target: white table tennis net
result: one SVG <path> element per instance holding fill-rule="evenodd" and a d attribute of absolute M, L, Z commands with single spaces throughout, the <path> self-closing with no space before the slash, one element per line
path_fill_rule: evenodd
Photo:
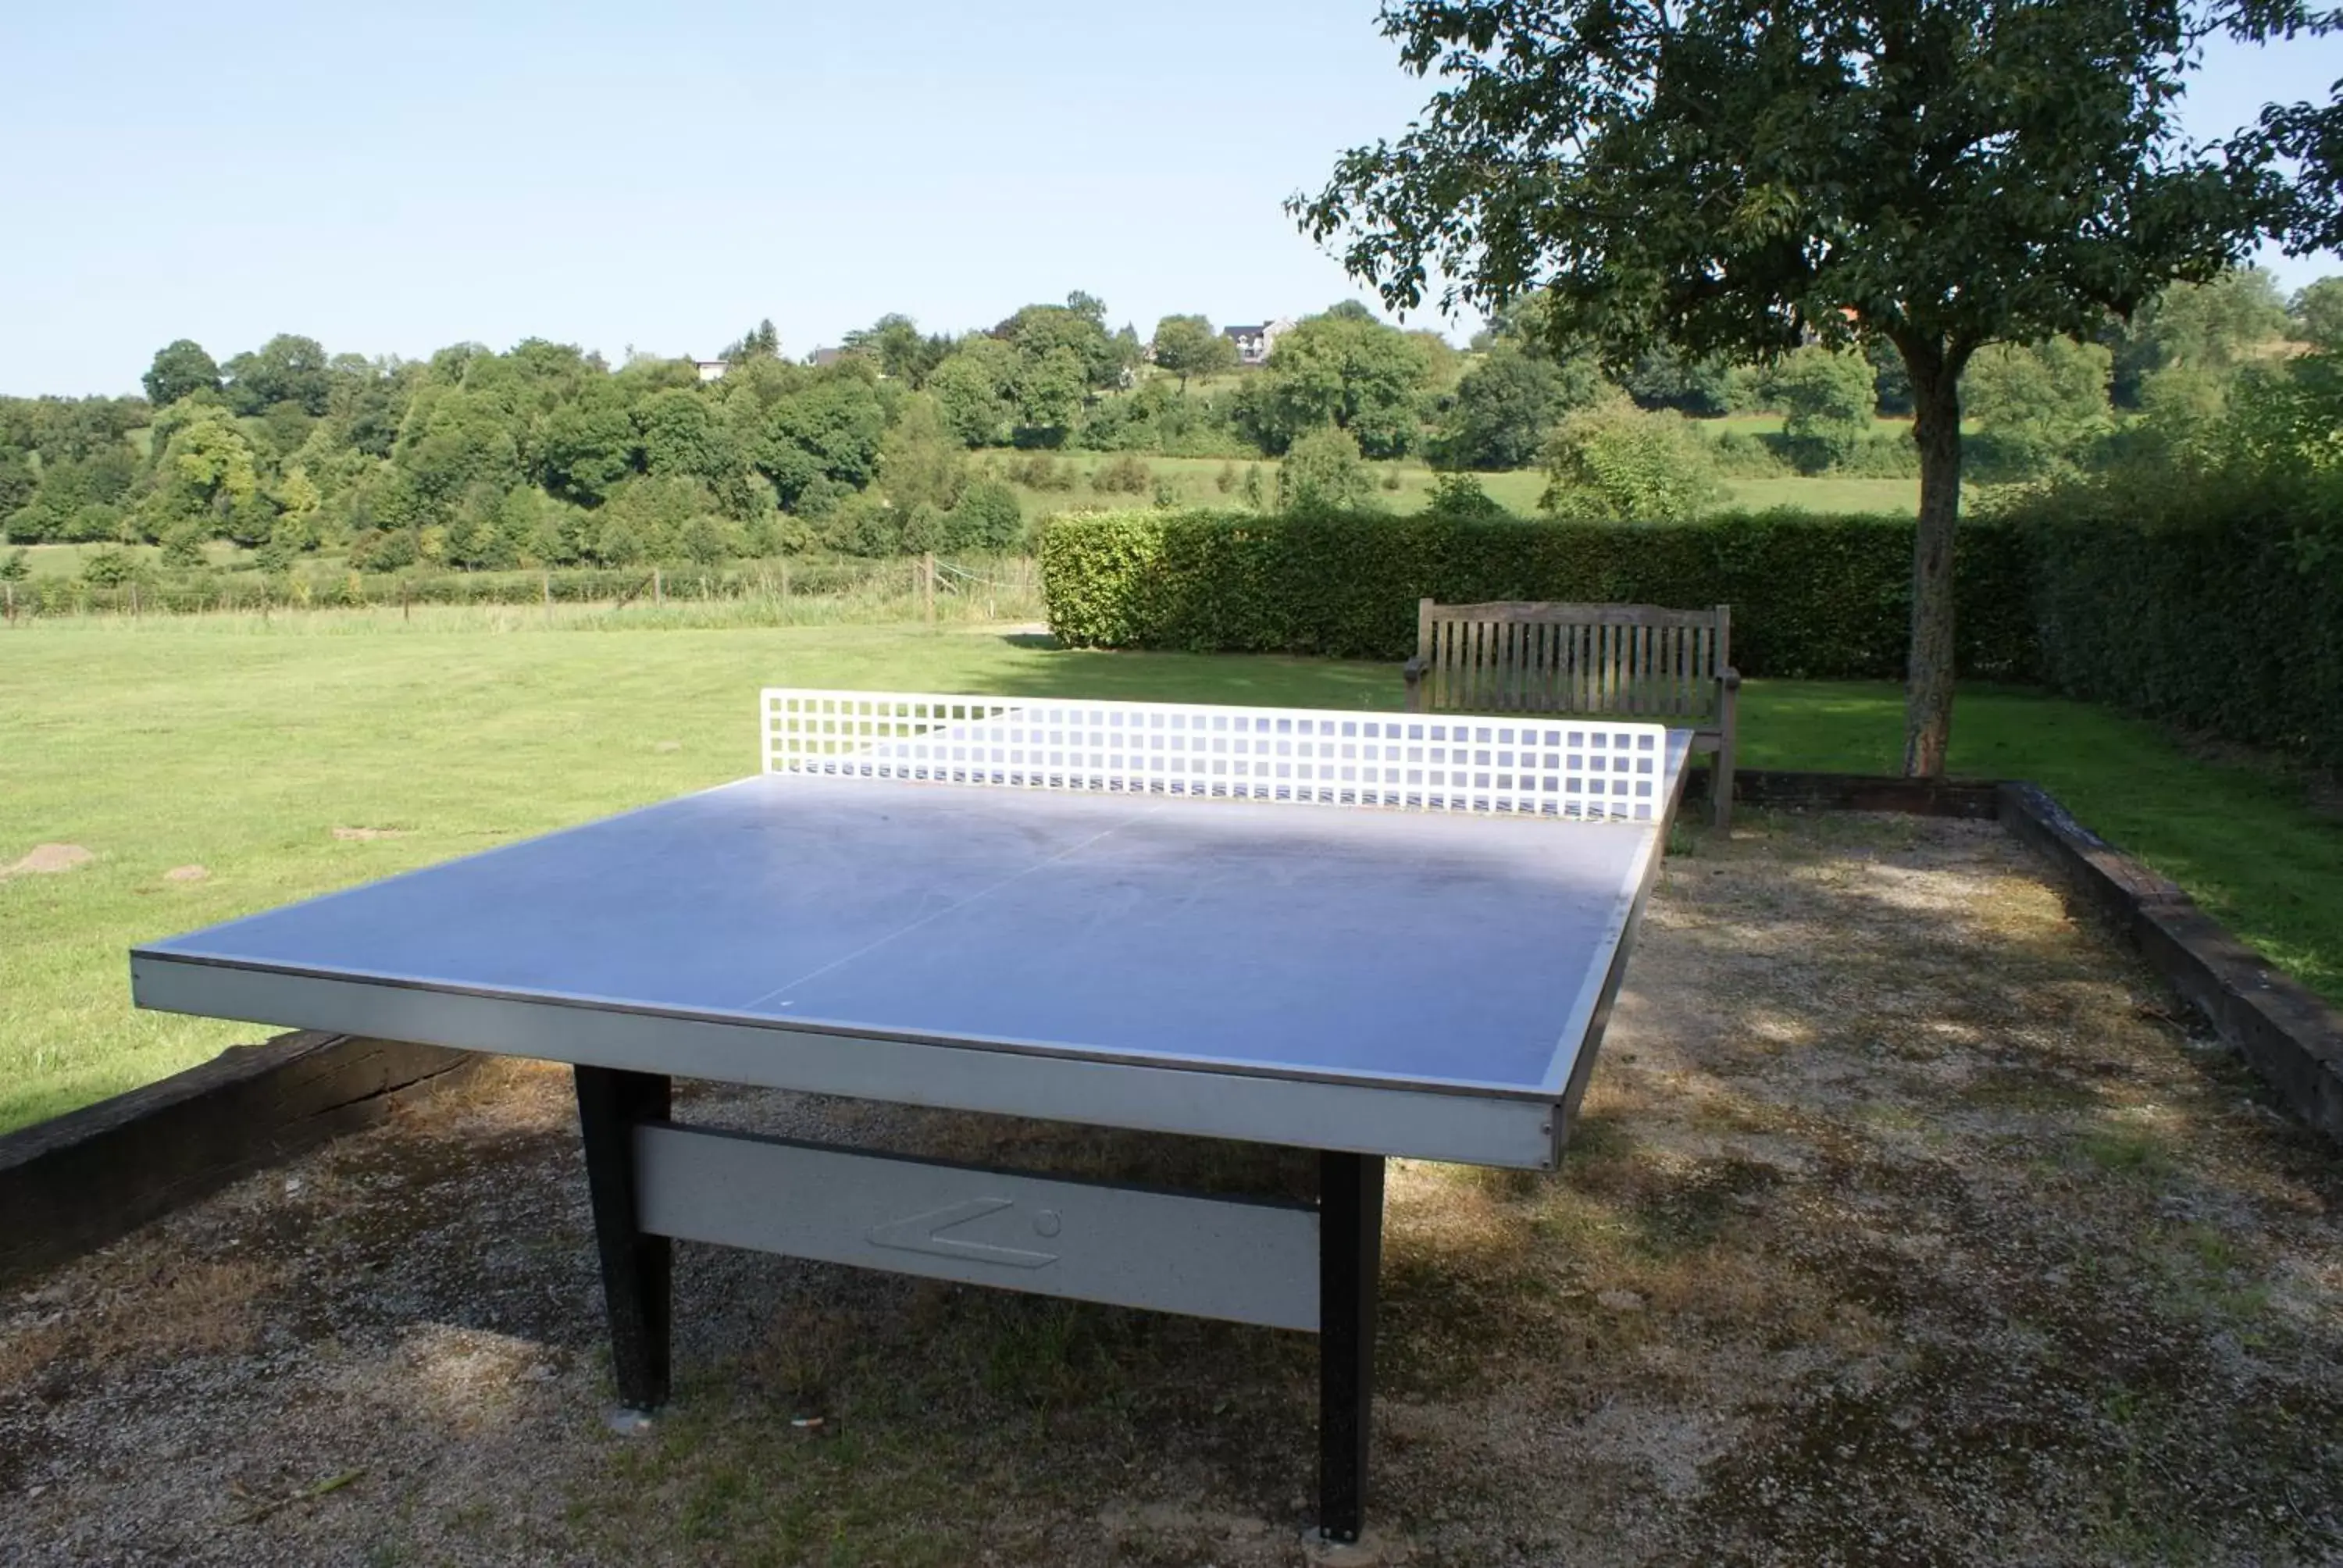
<path fill-rule="evenodd" d="M 1058 699 L 769 689 L 762 693 L 765 772 L 1044 789 L 1160 794 L 1355 807 L 1531 814 L 1578 820 L 1654 822 L 1665 808 L 1666 731 L 1659 724 L 1454 717 Z"/>

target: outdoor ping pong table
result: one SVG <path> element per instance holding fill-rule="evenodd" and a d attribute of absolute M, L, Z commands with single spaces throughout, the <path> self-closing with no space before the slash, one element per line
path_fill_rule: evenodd
<path fill-rule="evenodd" d="M 134 950 L 130 962 L 139 1006 L 572 1063 L 620 1399 L 645 1411 L 668 1399 L 671 1238 L 1320 1333 L 1320 1532 L 1355 1540 L 1363 1506 L 1385 1158 L 1549 1169 L 1568 1136 L 1682 787 L 1688 737 L 1654 725 L 1025 699 L 770 689 L 763 694 L 764 771 L 732 784 Z M 669 1117 L 672 1076 L 1315 1150 L 1317 1201 L 1187 1194 L 681 1126 Z"/>

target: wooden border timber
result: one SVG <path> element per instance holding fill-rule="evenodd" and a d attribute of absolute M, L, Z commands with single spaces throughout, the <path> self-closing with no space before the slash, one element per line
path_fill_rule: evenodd
<path fill-rule="evenodd" d="M 150 1221 L 326 1141 L 379 1121 L 396 1108 L 460 1077 L 477 1060 L 469 1052 L 304 1031 L 239 1048 L 169 1078 L 0 1138 L 0 1286 L 22 1279 L 116 1241 Z"/>
<path fill-rule="evenodd" d="M 1745 769 L 1735 779 L 1735 803 L 1771 809 L 1879 811 L 1996 819 L 2017 839 L 2036 851 L 2156 970 L 2167 985 L 2272 1087 L 2294 1116 L 2343 1146 L 2343 1016 L 2207 916 L 2182 889 L 2094 834 L 2041 787 L 2024 781 L 1985 782 Z M 1705 774 L 1688 779 L 1688 794 L 1705 792 Z"/>
<path fill-rule="evenodd" d="M 1979 819 L 1993 819 L 1998 813 L 1997 782 L 1990 780 L 1927 779 L 1897 777 L 1741 768 L 1735 772 L 1733 791 L 1735 805 L 1772 809 L 1875 811 Z M 1714 775 L 1709 769 L 1688 769 L 1685 793 L 1687 800 L 1707 799 Z"/>
<path fill-rule="evenodd" d="M 2242 943 L 2200 910 L 2184 890 L 2087 829 L 2047 792 L 2028 782 L 2001 785 L 1999 819 L 2013 835 L 2047 858 L 2090 903 L 2101 910 L 2188 1004 L 2273 1087 L 2294 1113 L 2338 1143 L 2343 1143 L 2343 1015 Z"/>

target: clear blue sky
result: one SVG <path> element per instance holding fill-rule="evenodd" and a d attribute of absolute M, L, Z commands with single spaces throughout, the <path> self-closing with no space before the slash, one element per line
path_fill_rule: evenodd
<path fill-rule="evenodd" d="M 1356 292 L 1281 212 L 1283 197 L 1322 181 L 1339 148 L 1398 130 L 1431 89 L 1399 70 L 1368 0 L 1188 0 L 1182 4 L 604 4 L 339 7 L 257 2 L 228 7 L 91 0 L 0 7 L 0 144 L 13 152 L 6 238 L 0 240 L 0 393 L 128 392 L 159 345 L 191 336 L 222 358 L 285 330 L 317 337 L 331 350 L 416 357 L 468 338 L 501 347 L 533 335 L 601 349 L 709 354 L 765 316 L 796 356 L 893 309 L 933 330 L 988 326 L 1022 304 L 1086 289 L 1145 334 L 1161 313 L 1201 310 L 1220 324 L 1305 312 Z M 2321 99 L 2343 69 L 2343 41 L 2214 60 L 2193 96 L 2192 121 L 2207 134 L 2242 123 L 2268 97 Z M 2342 266 L 2276 262 L 2289 288 Z"/>

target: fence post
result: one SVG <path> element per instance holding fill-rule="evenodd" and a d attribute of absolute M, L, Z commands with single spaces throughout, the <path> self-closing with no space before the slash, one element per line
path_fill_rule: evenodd
<path fill-rule="evenodd" d="M 934 595 L 936 581 L 936 560 L 932 551 L 923 552 L 921 562 L 921 591 L 924 618 L 931 628 L 935 618 Z"/>
<path fill-rule="evenodd" d="M 140 607 L 137 582 L 134 578 L 129 584 L 130 608 L 134 618 L 137 618 L 140 613 Z"/>
<path fill-rule="evenodd" d="M 401 578 L 401 603 L 403 622 L 411 622 L 411 583 L 408 579 Z"/>
<path fill-rule="evenodd" d="M 15 604 L 13 580 L 0 584 L 0 592 L 5 592 L 5 614 L 7 624 L 13 626 L 15 617 Z"/>
<path fill-rule="evenodd" d="M 663 604 L 663 574 L 661 569 L 655 567 L 652 578 L 655 607 Z"/>

